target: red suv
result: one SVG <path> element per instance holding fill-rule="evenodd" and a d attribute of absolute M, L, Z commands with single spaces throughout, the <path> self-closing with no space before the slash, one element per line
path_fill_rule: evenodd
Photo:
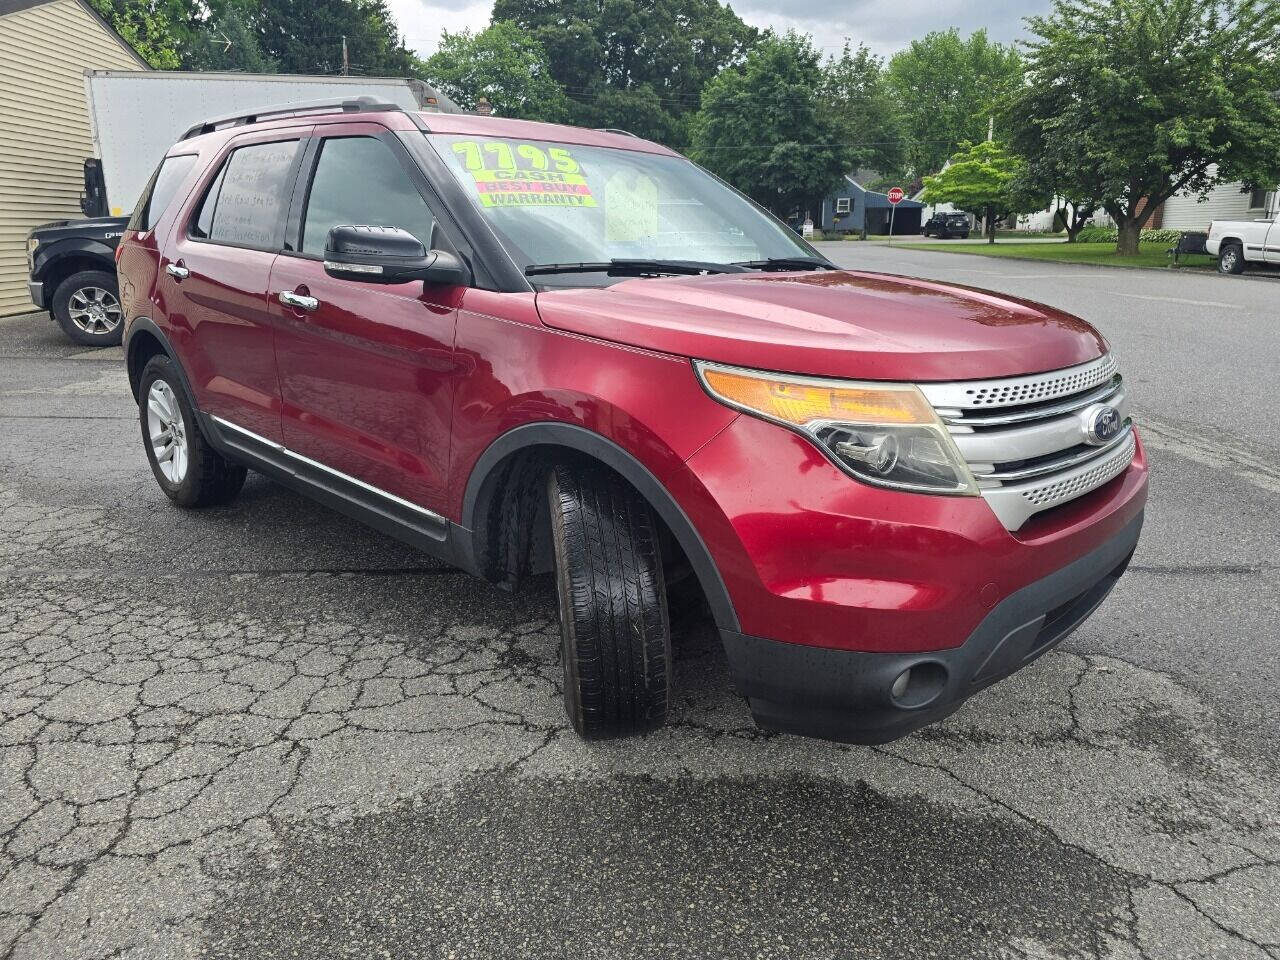
<path fill-rule="evenodd" d="M 1148 472 L 1113 356 L 1094 328 L 1062 312 L 986 291 L 837 268 L 761 208 L 677 153 L 625 134 L 468 115 L 422 115 L 363 99 L 210 121 L 193 129 L 168 152 L 136 211 L 118 253 L 129 381 L 139 402 L 143 441 L 158 483 L 179 506 L 198 507 L 231 500 L 252 468 L 493 583 L 510 588 L 531 574 L 555 573 L 562 629 L 565 708 L 583 736 L 616 736 L 662 725 L 672 682 L 666 585 L 685 575 L 700 587 L 721 634 L 736 684 L 762 727 L 851 741 L 885 742 L 948 714 L 974 692 L 1016 670 L 1063 639 L 1100 604 L 1129 563 L 1142 523 Z"/>

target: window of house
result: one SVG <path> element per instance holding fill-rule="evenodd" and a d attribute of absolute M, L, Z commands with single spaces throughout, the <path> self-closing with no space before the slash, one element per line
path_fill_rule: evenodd
<path fill-rule="evenodd" d="M 1269 204 L 1269 192 L 1264 188 L 1256 188 L 1251 191 L 1249 202 L 1249 209 L 1267 209 Z"/>
<path fill-rule="evenodd" d="M 302 253 L 323 254 L 329 230 L 338 225 L 363 225 L 401 228 L 414 235 L 426 248 L 431 249 L 434 218 L 429 207 L 388 145 L 373 137 L 345 137 L 324 140 L 308 198 L 303 230 Z"/>
<path fill-rule="evenodd" d="M 261 249 L 277 249 L 279 233 L 290 190 L 289 176 L 299 145 L 297 140 L 254 144 L 234 150 L 206 193 L 191 229 L 192 236 L 205 238 L 217 242 Z"/>
<path fill-rule="evenodd" d="M 838 197 L 836 200 L 835 212 L 838 214 L 846 214 L 850 212 L 850 205 L 851 201 L 849 197 Z"/>

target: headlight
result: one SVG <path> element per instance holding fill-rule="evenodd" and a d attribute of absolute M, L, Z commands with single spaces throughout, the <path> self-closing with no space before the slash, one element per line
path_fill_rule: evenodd
<path fill-rule="evenodd" d="M 29 237 L 27 240 L 27 255 L 29 268 L 34 264 L 34 255 L 40 243 L 39 239 L 34 237 Z"/>
<path fill-rule="evenodd" d="M 801 378 L 698 362 L 695 366 L 704 386 L 713 397 L 731 407 L 799 432 L 813 440 L 842 470 L 861 480 L 884 487 L 938 494 L 975 495 L 979 492 L 969 469 L 930 404 L 915 385 Z"/>

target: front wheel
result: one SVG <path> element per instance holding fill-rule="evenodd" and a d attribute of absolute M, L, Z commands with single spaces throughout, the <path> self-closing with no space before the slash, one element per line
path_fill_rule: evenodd
<path fill-rule="evenodd" d="M 647 503 L 617 475 L 598 467 L 562 465 L 552 469 L 547 486 L 561 627 L 565 709 L 576 732 L 587 738 L 610 738 L 656 729 L 664 724 L 668 706 L 672 658 L 664 576 L 656 523 Z"/>
<path fill-rule="evenodd" d="M 1242 249 L 1238 244 L 1226 244 L 1221 247 L 1219 255 L 1218 266 L 1220 272 L 1225 274 L 1238 275 L 1244 271 L 1244 261 Z"/>
<path fill-rule="evenodd" d="M 121 344 L 123 314 L 120 303 L 116 275 L 105 271 L 88 270 L 76 273 L 62 281 L 54 291 L 50 306 L 55 318 L 68 337 L 73 341 L 84 346 L 99 347 L 115 346 Z"/>
<path fill-rule="evenodd" d="M 155 478 L 164 493 L 174 502 L 183 507 L 195 508 L 222 504 L 234 498 L 244 484 L 247 472 L 245 467 L 229 462 L 210 446 L 196 423 L 193 406 L 184 389 L 175 364 L 169 357 L 162 354 L 152 358 L 144 368 L 139 387 L 139 413 L 144 447 Z"/>

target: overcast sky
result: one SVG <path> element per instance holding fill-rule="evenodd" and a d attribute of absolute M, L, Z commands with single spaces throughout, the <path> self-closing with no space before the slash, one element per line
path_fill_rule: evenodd
<path fill-rule="evenodd" d="M 855 44 L 861 41 L 878 54 L 890 55 L 931 30 L 956 26 L 965 34 L 984 26 L 995 41 L 1008 42 L 1023 37 L 1022 17 L 1047 11 L 1051 0 L 788 0 L 784 5 L 776 0 L 740 0 L 731 4 L 742 18 L 753 25 L 784 30 L 794 28 L 812 35 L 816 44 L 826 52 L 837 52 L 847 36 Z M 425 56 L 435 50 L 441 29 L 483 28 L 487 24 L 493 2 L 468 2 L 464 0 L 389 0 L 408 45 Z M 786 13 L 775 12 L 785 6 Z"/>

